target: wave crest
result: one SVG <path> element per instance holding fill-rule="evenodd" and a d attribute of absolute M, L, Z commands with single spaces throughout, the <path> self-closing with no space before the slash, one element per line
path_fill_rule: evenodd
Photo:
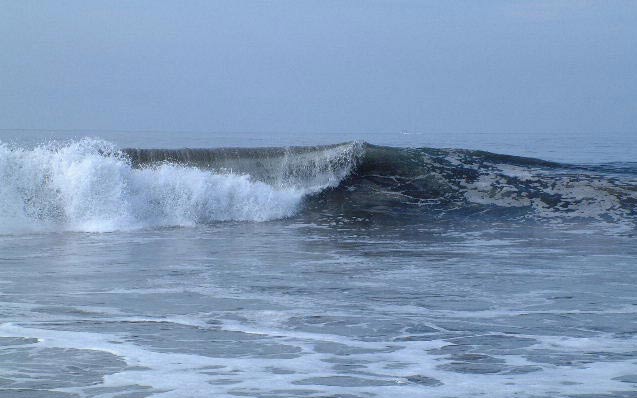
<path fill-rule="evenodd" d="M 303 197 L 308 194 L 339 183 L 341 178 L 349 172 L 345 169 L 324 167 L 318 159 L 313 167 L 314 179 L 294 178 L 296 174 L 288 171 L 298 169 L 286 167 L 287 174 L 280 173 L 274 177 L 276 184 L 262 181 L 241 171 L 230 168 L 205 169 L 186 164 L 175 164 L 165 161 L 142 165 L 136 164 L 126 152 L 119 151 L 107 141 L 84 139 L 66 144 L 54 143 L 26 149 L 0 144 L 0 232 L 8 233 L 24 230 L 28 231 L 54 229 L 85 231 L 107 231 L 158 226 L 185 226 L 216 221 L 262 221 L 287 217 L 296 213 Z"/>
<path fill-rule="evenodd" d="M 104 231 L 164 226 L 188 226 L 219 221 L 264 221 L 300 215 L 311 221 L 319 219 L 329 222 L 383 220 L 405 223 L 472 217 L 489 222 L 491 218 L 559 223 L 565 220 L 593 220 L 634 225 L 637 214 L 637 164 L 574 166 L 478 151 L 450 149 L 380 147 L 364 143 L 350 143 L 318 147 L 183 149 L 118 149 L 109 142 L 91 139 L 63 143 L 52 143 L 28 149 L 0 143 L 0 233 L 46 230 Z"/>

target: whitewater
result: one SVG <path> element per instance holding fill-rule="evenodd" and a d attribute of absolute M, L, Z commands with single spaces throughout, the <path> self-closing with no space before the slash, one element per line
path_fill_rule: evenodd
<path fill-rule="evenodd" d="M 433 142 L 407 135 L 386 136 L 322 135 L 320 140 L 290 136 L 224 138 L 202 133 L 191 137 L 158 133 L 131 134 L 101 133 L 102 137 L 15 133 L 0 136 L 0 397 L 50 398 L 339 397 L 420 397 L 627 398 L 637 390 L 637 234 L 637 166 L 623 143 L 582 154 L 569 142 L 489 146 L 484 139 Z"/>
<path fill-rule="evenodd" d="M 49 230 L 54 229 L 91 232 L 121 230 L 158 226 L 186 226 L 217 221 L 264 221 L 292 216 L 305 195 L 338 184 L 347 172 L 347 165 L 340 170 L 320 170 L 320 164 L 302 164 L 303 168 L 312 168 L 302 181 L 285 174 L 299 169 L 285 159 L 281 160 L 276 181 L 271 184 L 255 180 L 248 174 L 235 172 L 231 169 L 203 170 L 192 166 L 162 162 L 149 167 L 134 168 L 126 154 L 115 149 L 113 144 L 103 141 L 86 139 L 64 144 L 51 143 L 31 149 L 16 148 L 0 143 L 0 174 L 3 184 L 0 194 L 0 232 Z M 343 156 L 342 152 L 353 148 L 337 148 L 323 153 L 323 163 L 327 163 L 334 157 Z"/>
<path fill-rule="evenodd" d="M 305 147 L 179 149 L 120 149 L 107 140 L 83 139 L 66 142 L 54 142 L 27 148 L 0 143 L 0 177 L 3 183 L 0 193 L 0 233 L 54 230 L 96 232 L 175 226 L 184 227 L 223 221 L 264 221 L 288 218 L 320 206 L 323 214 L 350 219 L 352 211 L 367 220 L 380 216 L 402 217 L 406 213 L 419 218 L 466 216 L 479 212 L 482 219 L 495 213 L 519 219 L 523 208 L 526 218 L 596 220 L 632 224 L 637 200 L 637 166 L 629 163 L 584 167 L 477 151 L 380 147 L 361 142 Z"/>

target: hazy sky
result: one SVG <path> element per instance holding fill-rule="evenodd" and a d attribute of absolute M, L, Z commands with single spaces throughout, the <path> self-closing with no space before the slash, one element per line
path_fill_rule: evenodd
<path fill-rule="evenodd" d="M 209 130 L 220 131 L 444 131 L 581 132 L 597 134 L 607 131 L 637 134 L 637 1 L 595 1 L 577 0 L 517 1 L 481 0 L 457 1 L 344 1 L 50 1 L 0 0 L 0 128 Z"/>

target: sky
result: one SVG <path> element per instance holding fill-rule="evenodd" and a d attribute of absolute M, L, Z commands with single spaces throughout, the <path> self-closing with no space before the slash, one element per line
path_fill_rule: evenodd
<path fill-rule="evenodd" d="M 536 1 L 429 1 L 425 0 L 217 1 L 92 1 L 0 0 L 0 129 L 67 129 L 292 132 L 306 133 L 358 131 L 509 132 L 528 134 L 539 132 L 602 134 L 606 133 L 637 134 L 637 1 L 540 0 Z"/>

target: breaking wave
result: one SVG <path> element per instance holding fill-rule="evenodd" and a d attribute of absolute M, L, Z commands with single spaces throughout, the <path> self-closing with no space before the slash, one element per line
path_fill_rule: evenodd
<path fill-rule="evenodd" d="M 479 151 L 380 147 L 364 143 L 349 143 L 317 147 L 186 149 L 119 149 L 109 142 L 91 139 L 63 143 L 51 143 L 33 148 L 24 148 L 0 143 L 0 233 L 49 230 L 106 231 L 166 226 L 188 226 L 224 221 L 265 221 L 289 217 L 404 222 L 474 217 L 492 217 L 549 222 L 568 220 L 595 220 L 615 223 L 635 220 L 637 204 L 637 165 L 631 163 L 608 165 L 574 166 Z"/>

